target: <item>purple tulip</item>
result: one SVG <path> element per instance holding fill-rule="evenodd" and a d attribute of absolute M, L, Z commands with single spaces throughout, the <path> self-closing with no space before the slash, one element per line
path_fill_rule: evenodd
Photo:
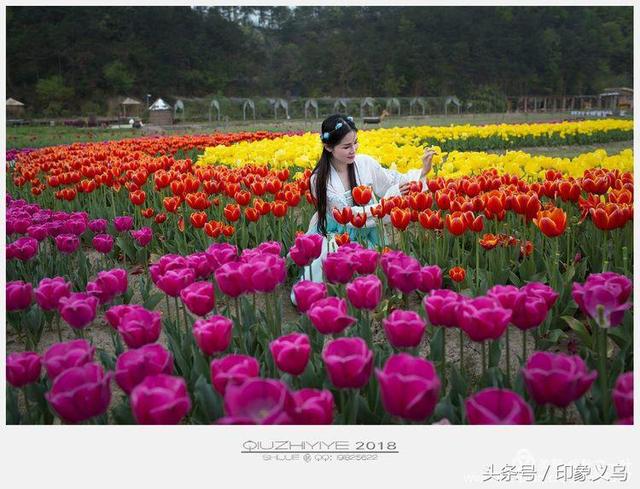
<path fill-rule="evenodd" d="M 383 320 L 383 325 L 385 333 L 391 345 L 397 348 L 417 347 L 422 339 L 426 326 L 419 314 L 413 311 L 407 311 L 396 309 L 388 317 Z"/>
<path fill-rule="evenodd" d="M 422 268 L 417 260 L 412 257 L 404 255 L 388 263 L 386 273 L 389 287 L 399 290 L 405 294 L 409 294 L 417 289 L 421 283 L 422 277 Z"/>
<path fill-rule="evenodd" d="M 56 246 L 60 252 L 67 254 L 71 254 L 75 252 L 80 246 L 80 242 L 79 238 L 75 235 L 71 234 L 60 234 L 55 237 Z"/>
<path fill-rule="evenodd" d="M 323 237 L 319 234 L 304 234 L 296 237 L 294 245 L 289 249 L 289 255 L 296 264 L 301 267 L 309 265 L 312 261 L 320 256 L 322 251 Z"/>
<path fill-rule="evenodd" d="M 322 334 L 333 334 L 340 333 L 356 322 L 356 319 L 347 314 L 347 304 L 344 299 L 336 297 L 326 297 L 328 298 L 318 300 L 308 309 L 307 314 L 315 328 Z"/>
<path fill-rule="evenodd" d="M 355 279 L 346 286 L 347 297 L 353 306 L 358 309 L 374 310 L 380 302 L 382 295 L 382 283 L 376 275 L 365 275 Z"/>
<path fill-rule="evenodd" d="M 281 257 L 268 253 L 262 255 L 248 263 L 243 265 L 240 269 L 247 283 L 251 284 L 250 289 L 256 292 L 272 292 L 277 286 L 285 281 L 286 277 L 286 261 Z"/>
<path fill-rule="evenodd" d="M 143 308 L 132 310 L 123 315 L 118 326 L 118 331 L 129 348 L 138 348 L 144 345 L 157 341 L 160 335 L 161 327 L 161 313 L 149 311 Z"/>
<path fill-rule="evenodd" d="M 559 296 L 559 294 L 553 290 L 550 286 L 539 282 L 531 282 L 520 288 L 520 290 L 528 296 L 535 295 L 540 297 L 544 299 L 547 305 L 547 309 L 549 310 L 552 308 Z"/>
<path fill-rule="evenodd" d="M 114 240 L 112 236 L 107 234 L 97 234 L 92 240 L 92 245 L 96 251 L 103 254 L 107 254 L 111 252 L 114 244 Z"/>
<path fill-rule="evenodd" d="M 108 293 L 112 298 L 126 293 L 128 288 L 128 278 L 126 270 L 122 269 L 113 269 L 99 272 L 95 283 L 102 289 Z"/>
<path fill-rule="evenodd" d="M 430 323 L 435 326 L 454 327 L 458 327 L 458 317 L 457 313 L 459 305 L 466 299 L 456 292 L 446 289 L 440 289 L 438 290 L 432 290 L 423 300 L 423 306 L 427 314 Z"/>
<path fill-rule="evenodd" d="M 35 257 L 38 253 L 39 249 L 39 243 L 37 239 L 30 237 L 21 237 L 9 245 L 8 244 L 7 248 L 12 247 L 12 256 L 23 262 L 30 260 Z"/>
<path fill-rule="evenodd" d="M 42 241 L 48 237 L 48 232 L 46 226 L 39 224 L 31 224 L 27 230 L 28 237 L 35 239 L 39 242 Z"/>
<path fill-rule="evenodd" d="M 134 310 L 141 310 L 145 308 L 141 305 L 133 304 L 122 304 L 113 306 L 108 309 L 105 314 L 105 318 L 112 328 L 117 330 L 121 320 L 123 316 L 130 312 Z"/>
<path fill-rule="evenodd" d="M 295 402 L 286 385 L 278 380 L 271 379 L 251 378 L 239 385 L 231 385 L 227 388 L 224 398 L 224 407 L 227 418 L 242 420 L 249 420 L 255 424 L 273 425 L 278 424 L 291 424 L 295 411 Z"/>
<path fill-rule="evenodd" d="M 133 217 L 129 216 L 121 216 L 113 218 L 113 223 L 115 228 L 118 232 L 122 232 L 131 230 L 133 226 Z"/>
<path fill-rule="evenodd" d="M 369 249 L 363 249 L 353 253 L 352 258 L 353 266 L 356 272 L 361 275 L 374 274 L 378 264 L 379 254 L 377 251 Z"/>
<path fill-rule="evenodd" d="M 90 344 L 87 340 L 81 339 L 53 344 L 45 353 L 42 359 L 45 369 L 50 380 L 54 380 L 58 375 L 69 368 L 78 367 L 93 361 L 93 357 L 95 352 L 95 347 Z"/>
<path fill-rule="evenodd" d="M 301 280 L 293 286 L 293 291 L 298 310 L 304 313 L 317 301 L 327 297 L 327 289 L 325 284 L 321 282 L 317 282 L 306 280 Z"/>
<path fill-rule="evenodd" d="M 545 321 L 549 312 L 547 304 L 541 296 L 525 296 L 523 300 L 519 301 L 515 309 L 512 310 L 512 314 L 511 323 L 521 330 L 525 330 L 537 327 Z"/>
<path fill-rule="evenodd" d="M 389 356 L 383 369 L 376 369 L 376 375 L 380 386 L 380 390 L 383 406 L 389 414 L 414 421 L 422 421 L 431 416 L 439 397 L 441 384 L 434 365 L 430 361 L 404 353 Z"/>
<path fill-rule="evenodd" d="M 575 301 L 583 312 L 590 317 L 601 327 L 605 328 L 618 326 L 622 321 L 625 311 L 631 307 L 629 300 L 632 288 L 632 283 L 627 277 L 611 272 L 596 274 L 591 274 L 583 284 L 573 283 L 572 295 Z"/>
<path fill-rule="evenodd" d="M 476 298 L 463 301 L 459 306 L 457 312 L 458 321 L 460 328 L 464 330 L 471 340 L 479 342 L 489 339 L 495 340 L 503 334 L 508 325 L 511 318 L 511 311 L 502 307 L 500 303 L 497 299 L 486 296 L 482 296 Z"/>
<path fill-rule="evenodd" d="M 109 222 L 105 219 L 93 219 L 88 222 L 88 225 L 91 231 L 95 233 L 105 233 L 107 229 L 108 223 Z"/>
<path fill-rule="evenodd" d="M 140 246 L 145 247 L 150 243 L 153 237 L 153 233 L 151 227 L 144 227 L 136 231 L 130 231 L 131 236 L 133 237 Z"/>
<path fill-rule="evenodd" d="M 491 387 L 480 391 L 465 400 L 465 404 L 466 414 L 469 424 L 476 425 L 528 425 L 534 423 L 533 409 L 518 394 L 510 390 Z"/>
<path fill-rule="evenodd" d="M 197 279 L 208 279 L 212 275 L 214 271 L 211 266 L 208 255 L 204 252 L 196 252 L 186 257 L 189 267 L 194 270 Z"/>
<path fill-rule="evenodd" d="M 264 241 L 257 246 L 256 250 L 261 253 L 268 253 L 280 256 L 282 253 L 282 246 L 280 242 L 274 241 Z"/>
<path fill-rule="evenodd" d="M 330 253 L 323 259 L 323 268 L 326 279 L 331 283 L 339 283 L 346 284 L 352 279 L 354 271 L 354 266 L 352 258 L 348 253 Z"/>
<path fill-rule="evenodd" d="M 232 337 L 233 322 L 229 319 L 223 316 L 216 315 L 209 318 L 196 320 L 193 326 L 193 332 L 196 342 L 203 353 L 209 356 L 225 351 L 229 347 Z"/>
<path fill-rule="evenodd" d="M 71 293 L 71 284 L 62 277 L 56 277 L 54 278 L 43 278 L 35 291 L 35 299 L 40 308 L 47 311 L 58 309 L 60 299 L 63 297 L 68 297 Z"/>
<path fill-rule="evenodd" d="M 103 414 L 107 411 L 111 398 L 110 381 L 112 375 L 109 371 L 106 375 L 103 369 L 98 363 L 87 363 L 78 367 L 73 367 L 64 371 L 56 377 L 49 392 L 44 396 L 61 419 L 69 423 L 78 423 Z"/>
<path fill-rule="evenodd" d="M 304 425 L 328 425 L 333 423 L 334 399 L 331 391 L 325 389 L 323 390 L 308 388 L 304 388 L 292 393 L 295 404 L 295 409 L 293 417 L 295 424 Z"/>
<path fill-rule="evenodd" d="M 541 352 L 536 352 L 530 356 L 522 370 L 526 388 L 538 405 L 549 404 L 562 408 L 566 407 L 572 402 L 582 397 L 591 386 L 598 375 L 596 371 L 589 372 L 583 360 L 577 355 L 570 356 L 561 353 Z"/>
<path fill-rule="evenodd" d="M 306 334 L 298 333 L 291 333 L 280 337 L 270 342 L 269 347 L 275 363 L 276 367 L 280 370 L 295 376 L 302 374 L 305 369 L 310 357 L 311 347 L 309 339 Z"/>
<path fill-rule="evenodd" d="M 189 268 L 189 264 L 186 258 L 182 256 L 173 254 L 167 254 L 160 258 L 157 263 L 154 264 L 149 267 L 149 272 L 153 282 L 157 285 L 158 281 L 162 275 L 171 270 L 180 270 L 185 268 Z"/>
<path fill-rule="evenodd" d="M 6 359 L 6 378 L 8 383 L 17 388 L 20 388 L 28 384 L 36 382 L 39 380 L 41 369 L 41 360 L 37 353 L 28 351 L 26 352 L 18 352 L 9 354 Z"/>
<path fill-rule="evenodd" d="M 178 425 L 191 409 L 191 402 L 185 380 L 181 377 L 161 374 L 147 376 L 133 389 L 130 396 L 131 408 L 135 419 L 138 424 L 163 425 Z"/>
<path fill-rule="evenodd" d="M 258 377 L 260 369 L 258 361 L 254 357 L 238 354 L 231 354 L 219 359 L 212 360 L 210 366 L 212 385 L 218 393 L 224 396 L 228 385 L 240 384 L 250 378 Z"/>
<path fill-rule="evenodd" d="M 616 380 L 612 393 L 613 402 L 615 406 L 617 414 L 620 419 L 631 417 L 633 416 L 633 371 L 622 373 Z"/>
<path fill-rule="evenodd" d="M 205 252 L 209 261 L 211 269 L 214 272 L 224 264 L 238 259 L 238 251 L 236 246 L 226 243 L 214 243 L 209 246 Z"/>
<path fill-rule="evenodd" d="M 31 305 L 33 297 L 33 286 L 29 283 L 17 280 L 19 281 L 11 281 L 6 283 L 6 307 L 8 312 L 28 309 Z"/>
<path fill-rule="evenodd" d="M 224 294 L 234 298 L 246 292 L 247 288 L 247 282 L 242 270 L 244 264 L 240 262 L 227 262 L 219 267 L 215 272 L 215 277 L 219 288 Z"/>
<path fill-rule="evenodd" d="M 60 298 L 58 309 L 61 316 L 70 326 L 76 329 L 82 329 L 91 323 L 95 319 L 99 300 L 94 296 L 84 293 L 73 293 L 68 296 Z"/>
<path fill-rule="evenodd" d="M 130 350 L 123 353 L 118 357 L 115 367 L 115 379 L 117 383 L 125 393 L 129 395 L 135 387 L 147 377 L 151 375 L 162 374 L 172 375 L 173 371 L 173 359 L 171 353 L 159 344 L 148 344 L 136 349 Z"/>
<path fill-rule="evenodd" d="M 173 269 L 167 271 L 157 279 L 156 286 L 166 294 L 172 297 L 178 297 L 183 289 L 194 282 L 195 278 L 195 272 L 190 268 L 184 268 L 182 269 Z"/>
<path fill-rule="evenodd" d="M 496 298 L 500 303 L 503 308 L 511 310 L 512 312 L 519 307 L 520 303 L 528 299 L 524 291 L 513 285 L 497 285 L 487 290 L 487 296 Z M 531 297 L 538 297 L 534 295 Z"/>
<path fill-rule="evenodd" d="M 358 389 L 367 384 L 371 375 L 373 363 L 373 353 L 368 348 L 366 342 L 361 338 L 354 337 L 350 338 L 339 338 L 331 341 L 325 345 L 322 354 L 322 358 L 329 377 L 333 385 L 338 388 L 351 388 Z"/>
<path fill-rule="evenodd" d="M 194 282 L 180 290 L 180 297 L 190 312 L 199 316 L 205 316 L 215 308 L 215 296 L 214 285 L 210 282 Z"/>
<path fill-rule="evenodd" d="M 425 293 L 429 292 L 432 290 L 441 289 L 443 280 L 442 275 L 442 271 L 440 267 L 436 265 L 431 266 L 425 266 L 421 268 L 420 279 L 418 286 L 418 290 Z"/>
<path fill-rule="evenodd" d="M 87 228 L 87 222 L 82 219 L 68 219 L 64 224 L 65 233 L 73 234 L 77 236 L 81 236 L 85 232 Z"/>

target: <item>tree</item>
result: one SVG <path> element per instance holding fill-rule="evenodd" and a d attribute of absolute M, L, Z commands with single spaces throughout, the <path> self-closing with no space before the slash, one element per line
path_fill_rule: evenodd
<path fill-rule="evenodd" d="M 112 92 L 118 94 L 125 94 L 133 87 L 135 79 L 124 64 L 118 60 L 116 60 L 104 66 L 103 72 L 108 85 Z"/>

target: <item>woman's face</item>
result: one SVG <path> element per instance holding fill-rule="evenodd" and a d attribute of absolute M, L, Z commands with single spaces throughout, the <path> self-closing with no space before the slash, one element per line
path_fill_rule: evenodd
<path fill-rule="evenodd" d="M 357 132 L 351 131 L 343 137 L 341 141 L 332 148 L 326 147 L 327 150 L 331 152 L 334 159 L 338 162 L 346 164 L 352 164 L 354 161 L 358 147 Z"/>

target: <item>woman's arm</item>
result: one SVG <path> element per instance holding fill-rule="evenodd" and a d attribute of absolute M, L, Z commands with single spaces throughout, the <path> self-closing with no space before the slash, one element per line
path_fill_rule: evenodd
<path fill-rule="evenodd" d="M 431 162 L 434 152 L 430 150 L 426 150 L 422 158 L 423 166 L 421 169 L 415 169 L 411 170 L 406 173 L 401 173 L 394 170 L 382 167 L 378 161 L 373 158 L 368 159 L 367 164 L 372 173 L 373 189 L 374 193 L 379 196 L 385 196 L 392 187 L 397 185 L 400 190 L 404 190 L 404 186 L 408 191 L 408 186 L 403 185 L 412 181 L 421 180 L 426 184 L 426 176 L 431 168 Z M 390 193 L 401 193 L 398 191 L 393 191 Z"/>

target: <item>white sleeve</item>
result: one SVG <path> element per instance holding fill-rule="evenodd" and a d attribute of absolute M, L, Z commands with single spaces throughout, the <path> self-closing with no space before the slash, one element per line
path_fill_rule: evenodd
<path fill-rule="evenodd" d="M 415 181 L 420 179 L 421 169 L 413 169 L 406 173 L 401 173 L 381 166 L 379 162 L 372 157 L 368 157 L 367 164 L 371 170 L 373 185 L 373 190 L 375 194 L 382 197 L 391 194 L 399 194 L 399 189 L 391 187 L 399 187 L 400 184 L 410 181 Z"/>

